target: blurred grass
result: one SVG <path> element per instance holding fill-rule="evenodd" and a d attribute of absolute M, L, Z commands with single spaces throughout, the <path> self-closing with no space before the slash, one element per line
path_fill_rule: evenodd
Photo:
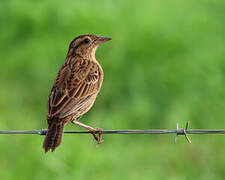
<path fill-rule="evenodd" d="M 113 41 L 105 44 L 99 48 L 96 56 L 104 69 L 105 77 L 103 87 L 92 110 L 83 117 L 81 121 L 94 126 L 106 129 L 134 129 L 163 128 L 174 129 L 176 122 L 184 125 L 186 121 L 191 120 L 191 128 L 225 128 L 224 118 L 225 100 L 225 22 L 225 4 L 224 0 L 204 1 L 153 0 L 133 1 L 126 0 L 104 1 L 27 1 L 10 0 L 0 2 L 0 95 L 0 130 L 34 130 L 46 127 L 45 117 L 47 97 L 56 74 L 64 60 L 69 42 L 78 35 L 86 33 L 92 33 L 112 37 Z M 217 135 L 197 135 L 191 136 L 193 144 L 188 145 L 181 137 L 174 146 L 172 136 L 162 135 L 149 136 L 145 135 L 104 135 L 105 142 L 97 148 L 89 135 L 65 135 L 61 147 L 53 153 L 44 154 L 41 146 L 44 138 L 36 135 L 0 135 L 0 173 L 2 179 L 123 179 L 205 179 L 224 179 L 225 173 L 225 156 L 223 149 L 225 142 L 225 137 Z M 80 128 L 69 125 L 66 129 L 76 130 Z"/>

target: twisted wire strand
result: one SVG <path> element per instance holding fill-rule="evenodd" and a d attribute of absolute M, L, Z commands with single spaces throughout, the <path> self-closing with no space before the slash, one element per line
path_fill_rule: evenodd
<path fill-rule="evenodd" d="M 187 135 L 188 134 L 225 134 L 225 129 L 188 129 L 189 125 L 189 122 L 187 122 L 185 128 L 179 128 L 179 126 L 177 122 L 176 130 L 160 129 L 154 129 L 136 130 L 104 130 L 100 132 L 96 131 L 96 133 L 109 134 L 176 134 L 175 138 L 175 142 L 176 144 L 179 135 L 184 135 L 188 143 L 191 143 L 191 141 Z M 0 131 L 0 134 L 31 134 L 46 135 L 47 131 L 47 129 L 42 129 L 42 130 L 20 131 Z M 91 133 L 90 131 L 64 131 L 64 134 L 86 134 Z"/>

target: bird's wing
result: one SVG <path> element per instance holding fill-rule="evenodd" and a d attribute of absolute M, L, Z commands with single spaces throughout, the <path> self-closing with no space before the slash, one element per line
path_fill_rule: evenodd
<path fill-rule="evenodd" d="M 99 90 L 101 85 L 100 78 L 100 71 L 99 66 L 96 62 L 82 59 L 77 59 L 74 64 L 65 64 L 60 70 L 58 74 L 49 97 L 48 104 L 48 112 L 47 117 L 65 117 L 75 112 L 87 103 L 91 97 L 96 95 Z"/>

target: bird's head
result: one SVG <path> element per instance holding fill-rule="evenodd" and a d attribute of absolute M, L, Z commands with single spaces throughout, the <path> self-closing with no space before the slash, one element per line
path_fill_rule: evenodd
<path fill-rule="evenodd" d="M 72 55 L 78 55 L 83 57 L 84 58 L 95 58 L 95 53 L 98 46 L 104 42 L 111 40 L 111 38 L 107 37 L 98 36 L 90 34 L 84 34 L 86 35 L 81 35 L 72 40 L 72 41 L 70 44 L 68 52 L 68 56 Z"/>

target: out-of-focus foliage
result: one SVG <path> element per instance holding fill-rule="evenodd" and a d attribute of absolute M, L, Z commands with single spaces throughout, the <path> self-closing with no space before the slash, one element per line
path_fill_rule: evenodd
<path fill-rule="evenodd" d="M 112 41 L 106 43 L 99 48 L 96 56 L 104 69 L 105 77 L 102 89 L 93 108 L 80 120 L 84 123 L 106 129 L 146 129 L 163 128 L 174 129 L 177 122 L 184 126 L 186 121 L 191 121 L 191 128 L 225 128 L 225 0 L 185 0 L 181 1 L 177 0 L 166 1 L 156 0 L 132 1 L 128 0 L 100 1 L 87 0 L 73 1 L 35 1 L 1 0 L 0 6 L 0 130 L 38 130 L 46 127 L 45 115 L 47 98 L 57 71 L 63 62 L 70 42 L 73 38 L 81 34 L 91 33 L 113 37 Z M 168 135 L 105 135 L 103 144 L 97 148 L 90 135 L 64 135 L 63 143 L 55 152 L 45 154 L 42 148 L 43 136 L 33 135 L 0 135 L 0 173 L 1 179 L 95 179 L 123 180 L 150 179 L 224 179 L 225 173 L 225 136 L 213 135 L 196 135 L 191 137 L 193 143 L 189 146 L 181 136 L 177 144 L 173 144 L 173 137 Z M 66 130 L 76 130 L 81 129 L 73 125 L 67 125 Z"/>

